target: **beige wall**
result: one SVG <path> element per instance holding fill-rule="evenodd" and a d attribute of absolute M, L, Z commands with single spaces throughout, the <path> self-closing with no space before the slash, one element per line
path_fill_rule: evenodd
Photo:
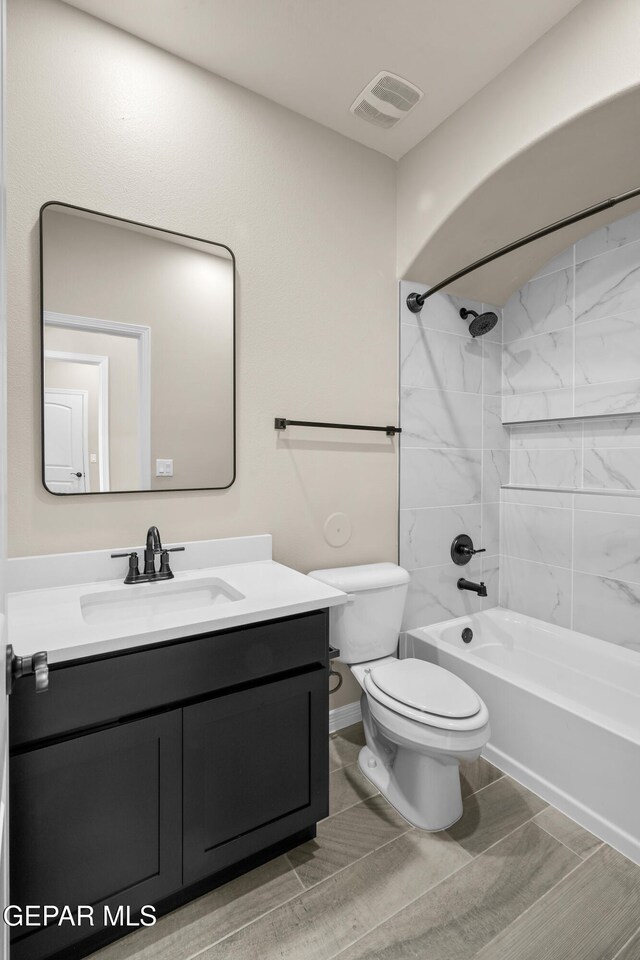
<path fill-rule="evenodd" d="M 44 275 L 44 308 L 51 311 L 149 327 L 151 351 L 151 488 L 227 487 L 233 476 L 233 326 L 233 268 L 231 260 L 150 234 L 49 207 L 45 212 Z M 137 376 L 134 368 L 133 390 L 128 389 L 128 408 L 110 427 L 115 446 L 120 442 L 116 431 L 128 422 L 136 426 L 135 387 Z M 114 470 L 111 490 L 132 490 L 140 486 L 128 470 Z M 174 478 L 155 478 L 155 458 L 171 458 L 174 462 Z M 138 477 L 138 453 L 135 449 L 133 460 Z"/>
<path fill-rule="evenodd" d="M 8 91 L 9 135 L 8 197 L 10 366 L 9 400 L 10 484 L 10 552 L 13 556 L 137 543 L 149 524 L 157 523 L 166 541 L 272 532 L 275 557 L 299 569 L 397 559 L 396 441 L 377 435 L 290 430 L 282 437 L 273 430 L 274 416 L 370 423 L 394 422 L 397 415 L 397 300 L 395 280 L 395 167 L 394 162 L 246 91 L 53 0 L 12 0 L 9 5 Z M 40 484 L 38 338 L 38 209 L 43 202 L 56 199 L 229 244 L 238 262 L 238 339 L 238 480 L 228 491 L 54 498 Z M 330 547 L 323 537 L 323 521 L 336 510 L 346 513 L 352 521 L 352 539 L 343 548 Z M 354 699 L 354 688 L 344 685 L 340 702 Z"/>
<path fill-rule="evenodd" d="M 467 257 L 436 279 L 510 240 L 608 195 L 593 195 L 583 166 L 596 183 L 607 183 L 607 189 L 630 189 L 611 175 L 611 144 L 605 140 L 593 142 L 579 126 L 575 132 L 573 156 L 550 151 L 544 166 L 539 166 L 534 188 L 527 178 L 526 151 L 577 116 L 638 86 L 638 50 L 640 46 L 640 19 L 637 0 L 585 0 L 400 161 L 398 169 L 398 275 L 434 284 L 428 241 L 477 188 L 519 154 L 523 154 L 524 179 L 520 168 L 519 185 L 506 175 L 502 187 L 494 185 L 490 213 L 475 252 L 465 237 Z M 524 198 L 526 219 L 519 233 L 504 237 L 500 228 L 504 218 L 508 223 L 510 196 L 518 210 Z M 471 210 L 458 226 L 458 234 L 475 234 L 478 224 Z M 621 143 L 628 138 L 622 122 L 617 130 Z M 597 163 L 590 161 L 590 149 L 597 153 Z M 551 199 L 550 210 L 544 206 L 547 193 Z"/>

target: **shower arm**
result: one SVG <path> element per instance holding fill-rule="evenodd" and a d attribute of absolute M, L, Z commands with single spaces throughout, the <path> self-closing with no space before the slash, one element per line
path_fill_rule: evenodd
<path fill-rule="evenodd" d="M 420 294 L 413 292 L 408 295 L 406 303 L 410 311 L 414 313 L 419 313 L 427 298 L 433 295 L 457 280 L 505 255 L 574 223 L 578 222 L 635 197 L 640 196 L 640 187 L 591 206 L 542 228 L 498 249 L 458 271 L 432 287 L 424 293 Z"/>

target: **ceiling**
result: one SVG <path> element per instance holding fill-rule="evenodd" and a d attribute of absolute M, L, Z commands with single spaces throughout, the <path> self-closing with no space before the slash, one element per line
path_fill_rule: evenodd
<path fill-rule="evenodd" d="M 64 0 L 68 4 L 104 20 L 216 74 L 226 78 L 397 160 L 401 157 L 579 4 L 579 0 L 481 0 L 257 0 Z M 426 95 L 412 112 L 391 130 L 382 130 L 349 114 L 350 105 L 365 85 L 381 70 L 398 74 L 418 86 Z"/>

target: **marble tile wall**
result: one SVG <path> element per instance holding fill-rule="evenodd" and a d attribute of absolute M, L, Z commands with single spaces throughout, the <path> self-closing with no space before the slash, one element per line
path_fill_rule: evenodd
<path fill-rule="evenodd" d="M 503 489 L 501 507 L 500 601 L 502 606 L 624 646 L 640 653 L 640 497 L 518 489 Z"/>
<path fill-rule="evenodd" d="M 529 421 L 546 418 L 580 417 L 640 412 L 640 211 L 592 233 L 553 259 L 511 297 L 504 306 L 503 415 L 505 421 Z"/>
<path fill-rule="evenodd" d="M 468 335 L 468 325 L 459 316 L 460 306 L 481 310 L 483 305 L 438 294 L 428 299 L 419 315 L 412 314 L 405 305 L 410 291 L 425 292 L 425 285 L 403 282 L 400 286 L 400 388 L 401 446 L 400 469 L 400 563 L 412 573 L 403 629 L 437 622 L 499 603 L 500 487 L 507 479 L 509 464 L 509 437 L 501 421 L 501 393 L 502 337 L 501 324 L 483 338 L 474 340 Z M 462 531 L 470 534 L 476 546 L 487 550 L 464 568 L 455 567 L 450 558 L 451 540 Z M 471 580 L 485 580 L 489 595 L 485 601 L 457 589 L 457 578 L 463 574 Z"/>
<path fill-rule="evenodd" d="M 506 420 L 573 417 L 569 421 L 511 424 L 509 488 L 501 490 L 500 603 L 506 607 L 640 651 L 640 632 L 637 627 L 640 610 L 640 416 L 630 414 L 640 411 L 640 212 L 590 234 L 549 263 L 504 306 L 503 415 Z"/>

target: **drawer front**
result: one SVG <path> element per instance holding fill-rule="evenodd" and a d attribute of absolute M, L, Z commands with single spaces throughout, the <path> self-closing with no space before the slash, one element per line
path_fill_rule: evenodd
<path fill-rule="evenodd" d="M 50 668 L 48 692 L 35 695 L 33 676 L 18 681 L 10 698 L 10 744 L 12 751 L 31 742 L 49 739 L 97 725 L 115 722 L 128 716 L 149 712 L 231 687 L 250 685 L 278 674 L 328 664 L 328 613 L 324 610 L 299 616 L 202 636 L 96 660 Z M 41 645 L 46 649 L 46 637 Z"/>

